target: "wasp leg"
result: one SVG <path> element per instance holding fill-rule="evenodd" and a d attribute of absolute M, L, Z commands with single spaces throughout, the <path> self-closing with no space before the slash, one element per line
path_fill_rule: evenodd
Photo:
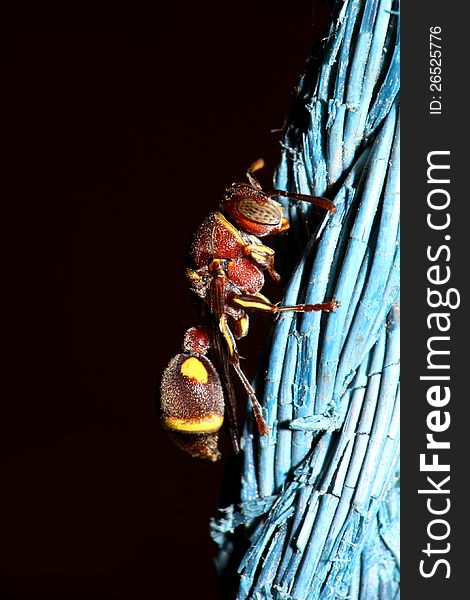
<path fill-rule="evenodd" d="M 290 311 L 299 312 L 308 312 L 319 311 L 330 312 L 335 311 L 340 304 L 337 300 L 332 300 L 324 303 L 314 304 L 301 304 L 286 306 L 282 306 L 274 305 L 265 298 L 260 295 L 234 295 L 231 300 L 236 306 L 239 306 L 245 309 L 251 309 L 265 311 L 273 314 L 277 313 Z"/>
<path fill-rule="evenodd" d="M 280 275 L 274 270 L 274 257 L 275 253 L 273 249 L 267 246 L 260 244 L 247 244 L 244 248 L 244 253 L 252 259 L 257 264 L 261 267 L 266 269 L 271 277 L 275 281 L 280 281 Z"/>
<path fill-rule="evenodd" d="M 248 334 L 249 326 L 249 320 L 248 316 L 245 312 L 241 317 L 230 315 L 231 319 L 230 320 L 230 326 L 236 340 L 238 340 L 244 337 Z M 230 313 L 227 311 L 228 315 Z"/>
<path fill-rule="evenodd" d="M 262 414 L 262 408 L 257 398 L 254 390 L 247 378 L 240 367 L 239 356 L 237 351 L 235 339 L 228 325 L 226 315 L 222 315 L 219 320 L 219 327 L 227 346 L 230 362 L 241 381 L 250 399 L 252 405 L 253 413 L 255 417 L 260 435 L 267 435 L 270 430 L 266 423 Z"/>
<path fill-rule="evenodd" d="M 312 204 L 323 208 L 329 212 L 335 214 L 336 212 L 336 207 L 333 202 L 323 197 L 309 195 L 297 193 L 293 193 L 281 190 L 274 190 L 265 194 L 269 197 L 280 196 L 289 198 L 308 202 Z"/>
<path fill-rule="evenodd" d="M 234 369 L 239 377 L 247 392 L 251 402 L 253 411 L 257 424 L 258 430 L 261 435 L 268 435 L 270 431 L 262 414 L 262 409 L 260 404 L 257 398 L 254 390 L 242 370 L 238 362 L 233 365 Z"/>
<path fill-rule="evenodd" d="M 246 173 L 246 175 L 252 187 L 258 190 L 263 190 L 258 180 L 253 174 L 254 172 L 263 168 L 265 163 L 263 159 L 259 159 L 251 164 Z"/>

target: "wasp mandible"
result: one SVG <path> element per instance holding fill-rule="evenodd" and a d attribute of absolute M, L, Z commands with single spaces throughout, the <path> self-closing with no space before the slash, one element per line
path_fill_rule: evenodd
<path fill-rule="evenodd" d="M 284 312 L 334 311 L 339 304 L 335 299 L 319 304 L 299 304 L 291 306 L 278 306 L 260 293 L 265 282 L 264 269 L 275 282 L 281 280 L 274 267 L 274 250 L 263 244 L 259 238 L 285 231 L 289 226 L 281 205 L 272 198 L 278 196 L 307 201 L 332 213 L 336 212 L 335 205 L 325 198 L 277 190 L 264 192 L 254 173 L 265 165 L 260 158 L 250 166 L 246 173 L 248 183 L 234 183 L 225 190 L 218 211 L 211 212 L 198 228 L 191 243 L 186 277 L 191 291 L 200 304 L 201 324 L 188 330 L 184 337 L 183 352 L 172 359 L 164 371 L 161 384 L 161 416 L 163 427 L 169 430 L 175 442 L 193 456 L 217 461 L 220 456 L 218 448 L 218 433 L 227 412 L 234 451 L 239 452 L 235 394 L 230 369 L 235 371 L 248 394 L 260 435 L 270 433 L 254 390 L 241 368 L 236 341 L 247 335 L 249 327 L 248 310 L 261 311 L 273 314 Z"/>

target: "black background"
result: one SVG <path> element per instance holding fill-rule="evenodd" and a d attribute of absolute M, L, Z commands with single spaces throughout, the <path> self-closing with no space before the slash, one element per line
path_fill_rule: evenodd
<path fill-rule="evenodd" d="M 140 5 L 128 16 L 127 28 L 111 31 L 89 28 L 48 32 L 24 15 L 3 39 L 4 141 L 6 176 L 11 185 L 5 199 L 4 239 L 7 352 L 5 386 L 1 404 L 0 598 L 99 599 L 218 598 L 207 520 L 215 514 L 226 457 L 217 466 L 196 461 L 176 449 L 159 428 L 155 410 L 155 391 L 160 374 L 171 356 L 179 351 L 183 330 L 196 321 L 182 275 L 186 246 L 196 225 L 216 203 L 225 185 L 240 179 L 249 163 L 262 155 L 268 164 L 261 181 L 268 188 L 280 154 L 280 131 L 294 100 L 294 88 L 311 44 L 320 37 L 328 20 L 327 2 L 238 2 L 231 5 L 195 3 L 175 7 L 162 14 Z M 255 334 L 241 349 L 253 365 L 260 344 Z"/>

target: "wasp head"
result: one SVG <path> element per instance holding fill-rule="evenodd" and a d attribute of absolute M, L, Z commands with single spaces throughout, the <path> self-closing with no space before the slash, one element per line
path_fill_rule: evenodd
<path fill-rule="evenodd" d="M 248 233 L 261 237 L 280 232 L 287 228 L 287 221 L 283 216 L 282 206 L 265 193 L 247 184 L 239 183 L 235 183 L 226 189 L 220 204 L 221 211 L 227 215 L 239 228 Z"/>

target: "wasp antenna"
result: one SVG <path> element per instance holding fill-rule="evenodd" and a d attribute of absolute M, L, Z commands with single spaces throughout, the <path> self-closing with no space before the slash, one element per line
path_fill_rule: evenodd
<path fill-rule="evenodd" d="M 293 193 L 282 190 L 274 190 L 265 194 L 269 197 L 280 196 L 289 198 L 308 202 L 316 206 L 323 208 L 332 214 L 336 214 L 336 207 L 334 203 L 327 199 L 323 197 L 314 196 L 305 194 L 297 193 Z"/>

